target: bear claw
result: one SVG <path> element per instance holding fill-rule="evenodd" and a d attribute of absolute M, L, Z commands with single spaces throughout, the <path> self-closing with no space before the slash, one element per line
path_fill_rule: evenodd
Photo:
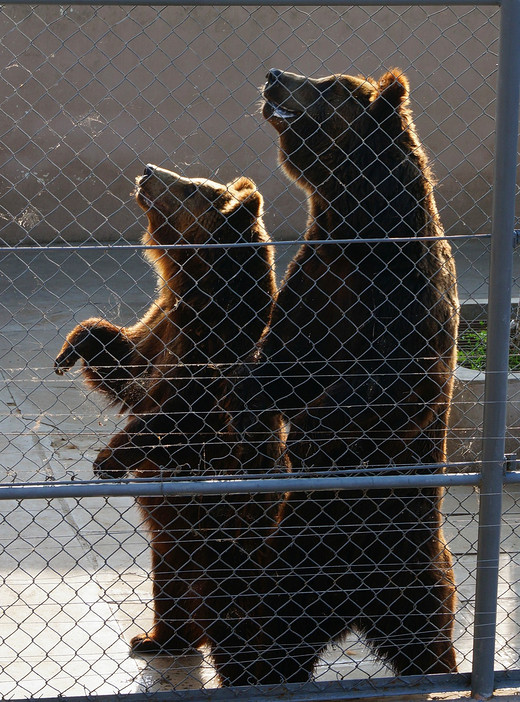
<path fill-rule="evenodd" d="M 181 655 L 185 655 L 196 652 L 196 648 L 185 641 L 177 638 L 174 639 L 170 638 L 163 642 L 154 638 L 148 634 L 144 633 L 133 637 L 130 642 L 131 654 L 148 654 L 148 655 L 161 653 Z"/>
<path fill-rule="evenodd" d="M 69 347 L 66 350 L 59 354 L 54 363 L 54 370 L 57 375 L 62 375 L 74 366 L 79 357 L 73 349 Z"/>

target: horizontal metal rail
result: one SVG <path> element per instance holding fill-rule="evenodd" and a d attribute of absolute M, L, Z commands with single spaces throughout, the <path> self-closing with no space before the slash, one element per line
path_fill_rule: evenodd
<path fill-rule="evenodd" d="M 404 696 L 424 692 L 425 682 L 424 676 L 409 676 L 401 678 L 350 679 L 343 681 L 314 682 L 305 684 L 287 684 L 282 687 L 258 685 L 253 688 L 245 688 L 235 687 L 232 693 L 229 689 L 183 690 L 175 692 L 153 692 L 125 694 L 125 702 L 171 702 L 177 699 L 181 702 L 228 702 L 232 699 L 246 699 L 250 702 L 280 702 L 281 698 L 285 702 L 328 702 L 364 699 L 387 697 L 397 700 Z M 428 676 L 427 694 L 439 692 L 462 692 L 469 689 L 471 678 L 469 673 Z M 495 681 L 497 691 L 520 683 L 520 670 L 496 671 Z M 121 695 L 101 694 L 95 696 L 97 702 L 120 702 Z M 38 702 L 62 702 L 63 697 L 40 697 Z M 85 702 L 85 696 L 71 696 L 66 698 L 68 702 Z"/>
<path fill-rule="evenodd" d="M 291 6 L 316 6 L 316 0 L 300 0 L 295 3 L 289 3 L 285 0 L 213 0 L 206 6 L 237 6 L 241 7 L 252 6 L 284 7 Z M 424 0 L 385 0 L 384 4 L 381 0 L 359 0 L 347 3 L 343 0 L 329 0 L 326 5 L 331 6 L 382 6 L 425 6 Z M 72 6 L 115 6 L 149 6 L 150 2 L 146 0 L 103 0 L 95 2 L 88 0 L 72 0 L 65 4 Z M 502 3 L 498 0 L 428 0 L 427 5 L 432 6 L 498 6 Z M 157 6 L 201 6 L 200 0 L 162 0 Z M 63 0 L 45 0 L 38 3 L 40 5 L 64 5 Z M 11 0 L 3 5 L 28 5 L 27 0 Z"/>
<path fill-rule="evenodd" d="M 281 702 L 328 702 L 350 700 L 366 699 L 387 697 L 397 700 L 406 695 L 416 694 L 425 688 L 425 676 L 418 675 L 399 678 L 350 679 L 343 681 L 314 682 L 303 684 L 287 684 L 282 687 L 261 685 L 250 688 L 235 687 L 232 692 L 228 689 L 186 690 L 174 692 L 154 692 L 125 694 L 125 702 L 171 702 L 177 698 L 180 702 L 228 702 L 232 699 L 246 699 L 250 702 Z M 462 692 L 469 689 L 471 678 L 470 673 L 442 674 L 428 676 L 427 694 L 439 692 Z M 496 671 L 495 682 L 497 690 L 517 685 L 520 681 L 520 670 L 514 669 L 506 671 Z M 96 696 L 96 702 L 120 702 L 121 695 L 100 694 Z M 38 702 L 60 702 L 64 697 L 41 697 Z M 69 696 L 66 702 L 85 702 L 85 696 Z"/>
<path fill-rule="evenodd" d="M 313 246 L 351 244 L 391 243 L 402 244 L 420 241 L 429 242 L 443 240 L 451 241 L 471 239 L 472 242 L 476 239 L 490 240 L 491 234 L 464 234 L 430 237 L 401 237 L 365 238 L 312 240 L 298 239 L 251 242 L 217 243 L 193 243 L 150 245 L 146 244 L 117 244 L 100 242 L 94 245 L 80 244 L 81 250 L 102 250 L 106 249 L 113 250 L 171 250 L 193 248 L 200 249 L 223 248 L 233 248 L 277 246 L 295 246 L 306 244 Z M 78 247 L 77 243 L 68 245 L 22 246 L 0 246 L 0 251 L 7 252 L 36 252 L 42 250 L 47 251 L 76 251 Z M 516 233 L 512 238 L 513 246 L 517 245 Z"/>
<path fill-rule="evenodd" d="M 194 495 L 220 495 L 296 491 L 302 492 L 319 491 L 328 491 L 396 489 L 407 489 L 437 487 L 478 486 L 481 481 L 481 474 L 477 472 L 471 473 L 441 473 L 433 475 L 384 475 L 355 477 L 349 476 L 333 478 L 325 477 L 302 477 L 242 479 L 227 479 L 171 480 L 160 481 L 136 480 L 129 482 L 95 480 L 30 484 L 0 485 L 0 500 L 41 499 L 96 497 L 124 497 Z M 511 471 L 504 475 L 504 484 L 520 484 L 520 471 Z"/>
<path fill-rule="evenodd" d="M 185 690 L 174 692 L 140 693 L 124 695 L 127 702 L 143 702 L 148 699 L 157 702 L 171 702 L 177 698 L 181 702 L 228 702 L 232 699 L 245 699 L 249 702 L 268 702 L 284 700 L 284 702 L 327 702 L 347 700 L 357 700 L 362 693 L 364 699 L 410 695 L 416 693 L 420 687 L 424 689 L 425 677 L 418 675 L 404 678 L 380 678 L 369 680 L 364 679 L 343 681 L 315 682 L 304 684 L 287 684 L 283 686 L 273 686 L 259 685 L 252 688 L 235 687 L 232 691 L 226 688 L 202 690 Z M 429 677 L 428 692 L 457 692 L 469 689 L 470 675 L 466 674 L 437 675 Z M 121 698 L 115 695 L 102 695 L 96 695 L 96 702 L 115 702 Z M 67 697 L 67 702 L 85 702 L 85 697 L 72 697 Z M 55 702 L 58 698 L 41 698 L 38 702 Z"/>
<path fill-rule="evenodd" d="M 268 478 L 253 480 L 219 480 L 170 482 L 122 483 L 109 481 L 88 481 L 63 484 L 58 483 L 31 485 L 0 485 L 0 500 L 13 499 L 38 499 L 96 497 L 203 495 L 262 493 L 294 491 L 302 492 L 319 491 L 401 489 L 458 486 L 477 486 L 481 479 L 480 473 L 376 476 L 332 478 Z M 518 479 L 507 482 L 520 482 L 520 473 L 515 473 Z"/>

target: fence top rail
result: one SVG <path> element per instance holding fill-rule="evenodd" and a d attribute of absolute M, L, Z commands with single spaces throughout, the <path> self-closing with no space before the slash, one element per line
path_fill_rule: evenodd
<path fill-rule="evenodd" d="M 369 0 L 356 0 L 347 3 L 343 0 L 329 0 L 325 3 L 316 2 L 316 0 L 300 0 L 294 3 L 290 3 L 285 0 L 212 0 L 208 2 L 201 2 L 201 0 L 162 0 L 158 2 L 152 2 L 145 0 L 99 0 L 95 3 L 90 0 L 70 0 L 66 3 L 62 0 L 44 0 L 33 4 L 28 0 L 7 0 L 3 5 L 23 5 L 34 4 L 38 5 L 81 6 L 148 6 L 153 5 L 158 7 L 165 6 L 237 6 L 241 7 L 250 6 L 288 7 L 297 6 L 308 6 L 317 7 L 321 5 L 349 7 L 354 6 L 466 6 L 500 6 L 503 0 L 426 0 Z"/>

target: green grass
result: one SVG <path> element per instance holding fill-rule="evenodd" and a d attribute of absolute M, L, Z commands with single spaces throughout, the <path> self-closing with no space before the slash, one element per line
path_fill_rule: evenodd
<path fill-rule="evenodd" d="M 475 370 L 485 370 L 486 359 L 487 329 L 481 329 L 479 330 L 468 330 L 464 332 L 459 336 L 458 345 L 458 362 L 461 366 Z"/>
<path fill-rule="evenodd" d="M 475 370 L 484 371 L 486 366 L 487 329 L 484 328 L 476 330 L 468 330 L 459 335 L 458 360 L 459 365 Z M 510 349 L 509 362 L 509 371 L 520 371 L 520 350 L 514 349 Z"/>

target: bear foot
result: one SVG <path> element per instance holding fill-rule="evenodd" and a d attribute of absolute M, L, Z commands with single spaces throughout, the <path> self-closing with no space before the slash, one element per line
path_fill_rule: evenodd
<path fill-rule="evenodd" d="M 178 636 L 173 636 L 163 641 L 157 638 L 154 638 L 153 634 L 144 633 L 135 636 L 131 639 L 130 644 L 131 653 L 139 655 L 147 655 L 165 653 L 169 655 L 187 655 L 197 652 L 197 645 L 190 643 Z"/>

